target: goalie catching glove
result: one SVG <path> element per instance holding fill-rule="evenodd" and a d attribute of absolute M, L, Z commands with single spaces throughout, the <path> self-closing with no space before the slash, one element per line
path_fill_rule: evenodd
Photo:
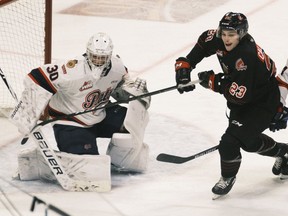
<path fill-rule="evenodd" d="M 195 89 L 195 85 L 194 84 L 190 85 L 186 85 L 184 84 L 188 84 L 191 80 L 190 74 L 192 70 L 192 68 L 187 58 L 183 57 L 179 57 L 176 61 L 175 65 L 176 79 L 177 89 L 180 94 L 184 93 L 182 92 L 187 92 L 192 91 Z"/>
<path fill-rule="evenodd" d="M 136 80 L 134 81 L 130 80 L 125 82 L 122 87 L 123 90 L 130 95 L 135 96 L 143 95 L 144 94 L 148 93 L 147 87 L 146 80 L 140 78 L 136 78 Z M 149 96 L 145 97 L 139 98 L 139 100 L 144 106 L 147 110 L 150 106 L 151 100 L 151 96 Z"/>

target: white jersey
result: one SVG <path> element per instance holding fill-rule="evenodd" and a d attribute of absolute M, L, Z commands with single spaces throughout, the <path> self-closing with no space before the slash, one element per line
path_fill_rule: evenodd
<path fill-rule="evenodd" d="M 280 100 L 283 105 L 286 106 L 286 100 L 288 93 L 288 59 L 286 63 L 286 64 L 283 69 L 281 73 L 276 76 L 276 79 L 277 77 L 280 92 L 280 96 L 281 96 Z"/>
<path fill-rule="evenodd" d="M 104 106 L 108 103 L 111 95 L 121 81 L 124 81 L 124 77 L 128 76 L 127 71 L 120 58 L 116 57 L 111 57 L 111 68 L 107 75 L 95 79 L 89 66 L 84 56 L 68 61 L 56 63 L 57 64 L 48 64 L 33 70 L 29 73 L 29 77 L 35 82 L 53 94 L 48 105 L 49 114 L 53 117 L 56 117 L 65 114 L 69 114 L 93 109 Z M 98 110 L 79 115 L 73 117 L 73 121 L 77 122 L 84 126 L 90 126 L 100 122 L 106 117 L 105 109 L 98 109 Z"/>

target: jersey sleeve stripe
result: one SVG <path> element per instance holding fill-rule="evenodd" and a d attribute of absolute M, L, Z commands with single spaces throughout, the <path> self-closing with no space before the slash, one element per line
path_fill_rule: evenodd
<path fill-rule="evenodd" d="M 58 91 L 57 90 L 54 86 L 41 68 L 36 68 L 38 69 L 33 69 L 28 75 L 34 82 L 38 84 L 45 89 L 53 94 L 54 94 Z"/>
<path fill-rule="evenodd" d="M 288 89 L 288 84 L 281 79 L 281 78 L 277 76 L 276 78 L 278 82 L 278 86 L 281 86 L 287 89 Z"/>

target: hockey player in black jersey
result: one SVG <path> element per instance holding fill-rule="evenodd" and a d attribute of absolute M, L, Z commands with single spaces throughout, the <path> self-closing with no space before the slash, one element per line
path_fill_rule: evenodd
<path fill-rule="evenodd" d="M 275 157 L 276 161 L 272 170 L 275 175 L 284 174 L 288 175 L 287 155 L 288 151 L 288 145 L 276 142 L 270 137 L 261 132 L 268 128 L 279 108 L 283 108 L 280 102 L 280 92 L 278 87 L 278 83 L 275 77 L 276 71 L 275 63 L 254 40 L 252 36 L 248 33 L 248 22 L 246 16 L 240 13 L 229 12 L 220 20 L 218 29 L 208 30 L 201 34 L 196 45 L 192 49 L 186 57 L 181 57 L 177 59 L 175 64 L 176 80 L 177 85 L 182 84 L 187 84 L 190 80 L 190 73 L 203 58 L 216 54 L 223 72 L 215 74 L 213 70 L 199 73 L 200 84 L 204 87 L 210 89 L 223 95 L 227 101 L 227 105 L 230 110 L 229 125 L 220 140 L 219 149 L 221 164 L 221 178 L 212 189 L 213 194 L 224 195 L 230 191 L 234 184 L 240 167 L 242 157 L 240 149 L 266 156 Z M 192 91 L 196 86 L 189 86 L 184 88 L 177 88 L 180 93 Z"/>

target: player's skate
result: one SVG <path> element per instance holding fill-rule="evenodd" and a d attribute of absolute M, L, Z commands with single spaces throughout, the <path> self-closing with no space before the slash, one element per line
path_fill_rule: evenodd
<path fill-rule="evenodd" d="M 274 164 L 272 168 L 272 173 L 275 175 L 279 175 L 281 172 L 282 168 L 287 161 L 286 157 L 282 156 L 280 157 L 276 157 L 275 163 Z"/>
<path fill-rule="evenodd" d="M 272 168 L 272 171 L 274 175 L 278 175 L 281 174 L 280 179 L 288 179 L 288 154 L 285 155 L 280 157 L 276 157 L 275 163 L 274 164 Z"/>
<path fill-rule="evenodd" d="M 218 198 L 222 196 L 227 194 L 232 188 L 236 180 L 236 179 L 235 175 L 234 177 L 228 178 L 221 177 L 220 179 L 215 185 L 212 189 L 212 191 L 216 196 L 213 197 L 213 200 Z"/>
<path fill-rule="evenodd" d="M 280 177 L 281 180 L 288 180 L 288 164 L 286 164 L 286 166 L 282 169 Z"/>

